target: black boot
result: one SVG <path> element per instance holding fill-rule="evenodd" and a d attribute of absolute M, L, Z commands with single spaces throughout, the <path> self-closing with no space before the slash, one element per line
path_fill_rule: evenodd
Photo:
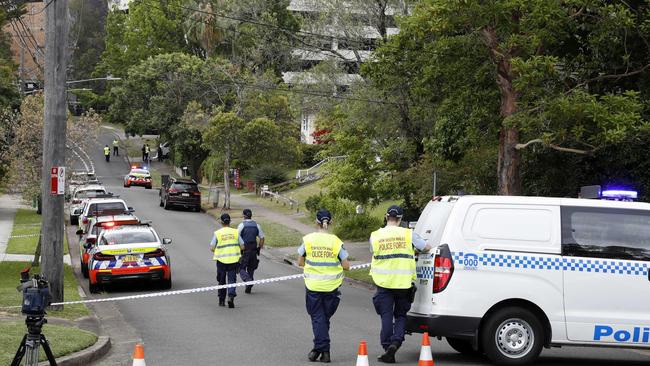
<path fill-rule="evenodd" d="M 387 363 L 394 363 L 396 362 L 395 358 L 395 354 L 398 348 L 399 348 L 396 344 L 391 344 L 386 350 L 384 354 L 378 357 L 378 361 L 380 362 Z"/>
<path fill-rule="evenodd" d="M 252 285 L 247 285 L 245 288 L 245 293 L 247 294 L 251 294 L 252 289 Z"/>
<path fill-rule="evenodd" d="M 330 352 L 322 352 L 320 359 L 320 362 L 326 363 L 330 363 L 331 361 L 330 356 Z"/>
<path fill-rule="evenodd" d="M 321 352 L 317 350 L 313 349 L 308 353 L 308 357 L 309 361 L 314 362 L 316 361 L 321 354 Z"/>
<path fill-rule="evenodd" d="M 219 298 L 219 306 L 223 306 L 221 307 L 225 306 L 225 298 Z"/>
<path fill-rule="evenodd" d="M 234 297 L 229 297 L 228 304 L 228 308 L 232 308 L 236 307 L 234 305 Z"/>

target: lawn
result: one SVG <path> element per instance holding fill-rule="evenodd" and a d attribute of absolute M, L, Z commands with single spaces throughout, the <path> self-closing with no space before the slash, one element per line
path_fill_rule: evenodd
<path fill-rule="evenodd" d="M 298 231 L 280 224 L 275 223 L 267 219 L 261 218 L 255 218 L 256 222 L 261 226 L 265 236 L 265 245 L 272 247 L 284 247 L 299 246 L 302 240 L 303 235 Z"/>
<path fill-rule="evenodd" d="M 34 254 L 39 239 L 37 235 L 40 233 L 41 222 L 42 216 L 37 214 L 35 210 L 29 209 L 18 209 L 16 213 L 14 224 L 12 232 L 12 236 L 33 235 L 33 236 L 18 238 L 10 238 L 8 244 L 6 252 L 10 254 Z M 64 234 L 64 253 L 68 254 L 68 248 L 66 236 Z"/>
<path fill-rule="evenodd" d="M 20 306 L 22 299 L 22 294 L 15 289 L 19 285 L 20 271 L 30 266 L 29 262 L 0 262 L 0 307 L 7 306 Z M 64 264 L 64 296 L 66 301 L 73 301 L 81 299 L 78 290 L 78 286 L 70 266 Z M 91 314 L 86 306 L 82 304 L 65 306 L 63 310 L 52 310 L 48 311 L 49 316 L 64 318 L 72 320 Z M 9 309 L 9 313 L 20 314 L 20 308 L 16 309 Z M 39 269 L 35 267 L 31 269 L 31 273 L 38 273 Z"/>
<path fill-rule="evenodd" d="M 65 355 L 84 349 L 92 345 L 98 340 L 95 334 L 73 327 L 46 324 L 43 328 L 43 332 L 48 340 L 55 357 L 59 357 Z M 2 321 L 0 324 L 0 365 L 9 365 L 14 356 L 23 336 L 26 332 L 26 327 L 23 321 Z M 39 357 L 41 361 L 46 360 L 44 352 L 41 347 Z"/>
<path fill-rule="evenodd" d="M 369 268 L 365 268 L 363 269 L 353 270 L 349 271 L 345 271 L 345 275 L 346 277 L 369 283 L 374 284 L 373 280 L 369 273 Z"/>

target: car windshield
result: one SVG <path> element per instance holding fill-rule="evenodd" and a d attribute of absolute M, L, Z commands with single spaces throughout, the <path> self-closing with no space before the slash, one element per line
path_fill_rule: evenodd
<path fill-rule="evenodd" d="M 108 202 L 104 203 L 94 203 L 90 205 L 88 212 L 88 216 L 104 216 L 116 214 L 122 214 L 128 210 L 122 202 Z"/>
<path fill-rule="evenodd" d="M 157 241 L 155 236 L 152 231 L 148 230 L 144 230 L 132 231 L 134 230 L 125 231 L 119 230 L 121 231 L 114 231 L 105 233 L 99 245 L 135 244 L 136 243 L 149 243 Z"/>
<path fill-rule="evenodd" d="M 102 194 L 106 194 L 107 193 L 103 190 L 99 189 L 95 190 L 87 190 L 79 191 L 75 193 L 75 198 L 92 198 L 97 197 L 97 196 Z"/>
<path fill-rule="evenodd" d="M 194 192 L 198 191 L 197 185 L 196 184 L 186 183 L 174 183 L 172 187 L 174 189 L 180 191 L 189 191 Z"/>

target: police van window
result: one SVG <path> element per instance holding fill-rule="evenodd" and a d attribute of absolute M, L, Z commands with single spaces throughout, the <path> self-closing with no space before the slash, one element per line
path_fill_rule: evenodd
<path fill-rule="evenodd" d="M 650 212 L 638 210 L 603 208 L 571 207 L 562 207 L 561 211 L 562 217 L 562 251 L 564 256 L 572 256 L 632 260 L 650 260 Z"/>

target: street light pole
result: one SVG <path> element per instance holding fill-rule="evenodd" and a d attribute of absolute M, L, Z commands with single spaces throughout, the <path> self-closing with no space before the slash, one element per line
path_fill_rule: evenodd
<path fill-rule="evenodd" d="M 46 9 L 46 37 L 44 91 L 45 101 L 44 107 L 45 113 L 43 137 L 43 157 L 41 194 L 42 198 L 42 266 L 41 271 L 50 283 L 49 287 L 53 302 L 63 302 L 63 254 L 64 216 L 64 195 L 51 194 L 51 176 L 52 168 L 65 165 L 66 121 L 66 77 L 67 63 L 68 17 L 67 10 L 68 0 L 50 0 Z"/>

